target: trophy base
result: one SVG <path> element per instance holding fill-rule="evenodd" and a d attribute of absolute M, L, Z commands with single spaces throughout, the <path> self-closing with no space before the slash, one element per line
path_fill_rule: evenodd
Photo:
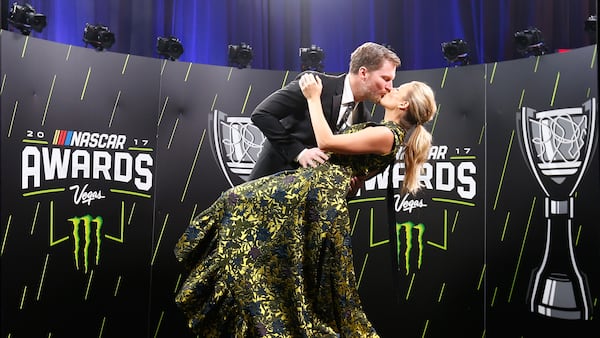
<path fill-rule="evenodd" d="M 582 316 L 582 312 L 578 310 L 569 309 L 569 310 L 562 309 L 544 306 L 545 305 L 538 305 L 538 313 L 545 316 L 555 318 L 571 320 L 578 320 L 585 319 Z"/>
<path fill-rule="evenodd" d="M 584 319 L 584 313 L 578 306 L 577 297 L 573 283 L 566 275 L 560 274 L 552 274 L 546 277 L 540 285 L 543 285 L 541 297 L 532 309 L 536 309 L 537 313 L 548 317 L 572 320 L 579 320 Z"/>

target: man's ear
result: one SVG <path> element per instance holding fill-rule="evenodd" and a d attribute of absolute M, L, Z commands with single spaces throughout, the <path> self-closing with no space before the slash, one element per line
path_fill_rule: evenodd
<path fill-rule="evenodd" d="M 366 76 L 367 72 L 368 74 L 368 69 L 366 67 L 362 66 L 361 66 L 358 71 L 358 77 L 364 80 Z"/>

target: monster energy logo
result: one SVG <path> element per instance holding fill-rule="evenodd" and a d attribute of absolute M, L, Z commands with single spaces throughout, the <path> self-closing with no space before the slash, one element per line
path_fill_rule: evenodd
<path fill-rule="evenodd" d="M 423 235 L 425 231 L 425 225 L 421 223 L 417 225 L 411 222 L 406 222 L 401 224 L 396 222 L 397 259 L 398 265 L 399 267 L 401 260 L 402 249 L 402 245 L 401 232 L 404 227 L 404 240 L 405 244 L 403 249 L 404 253 L 406 274 L 408 275 L 410 270 L 410 259 L 411 253 L 413 246 L 413 230 L 416 229 L 417 231 L 417 240 L 419 252 L 418 253 L 418 269 L 420 269 L 422 263 L 423 249 Z"/>
<path fill-rule="evenodd" d="M 90 215 L 86 215 L 82 217 L 75 217 L 67 219 L 73 224 L 74 250 L 74 259 L 77 270 L 79 270 L 80 266 L 79 258 L 80 254 L 79 252 L 81 248 L 80 228 L 82 225 L 84 229 L 83 256 L 84 273 L 88 273 L 90 247 L 92 243 L 92 225 L 95 224 L 94 236 L 96 241 L 95 264 L 98 265 L 100 257 L 101 239 L 101 232 L 103 224 L 103 218 L 99 216 L 93 217 Z"/>

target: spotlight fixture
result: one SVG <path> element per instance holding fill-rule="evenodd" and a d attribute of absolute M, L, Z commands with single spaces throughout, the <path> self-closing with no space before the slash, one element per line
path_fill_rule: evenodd
<path fill-rule="evenodd" d="M 162 37 L 157 38 L 157 51 L 159 55 L 164 57 L 169 60 L 174 61 L 180 57 L 183 54 L 184 50 L 180 40 L 172 36 L 168 38 Z"/>
<path fill-rule="evenodd" d="M 531 55 L 538 56 L 546 54 L 547 48 L 544 42 L 541 31 L 536 28 L 528 28 L 528 29 L 516 32 L 514 35 L 514 39 L 516 47 L 518 53 L 524 56 Z"/>
<path fill-rule="evenodd" d="M 228 58 L 230 66 L 236 66 L 241 69 L 248 67 L 253 58 L 253 54 L 252 47 L 246 43 L 242 42 L 241 44 L 237 45 L 228 45 Z"/>
<path fill-rule="evenodd" d="M 108 26 L 98 25 L 93 25 L 86 23 L 83 36 L 83 40 L 87 48 L 88 44 L 89 44 L 99 51 L 109 48 L 113 45 L 115 41 L 115 37 L 113 33 L 109 31 Z"/>
<path fill-rule="evenodd" d="M 591 39 L 592 44 L 595 44 L 597 40 L 597 16 L 595 15 L 590 15 L 586 20 L 584 25 L 584 29 L 589 35 Z"/>
<path fill-rule="evenodd" d="M 20 5 L 15 2 L 10 9 L 8 19 L 7 21 L 11 24 L 16 28 L 20 30 L 23 35 L 29 35 L 32 29 L 37 32 L 41 32 L 46 25 L 47 24 L 45 15 L 36 13 L 35 9 L 29 4 Z"/>
<path fill-rule="evenodd" d="M 441 43 L 441 47 L 444 58 L 451 64 L 460 65 L 468 65 L 470 62 L 470 55 L 469 57 L 470 49 L 468 44 L 465 40 L 461 39 L 455 39 L 448 42 Z"/>
<path fill-rule="evenodd" d="M 325 55 L 323 49 L 313 44 L 309 47 L 300 48 L 299 52 L 301 60 L 301 70 L 303 71 L 310 70 L 322 72 L 324 67 L 323 62 Z"/>

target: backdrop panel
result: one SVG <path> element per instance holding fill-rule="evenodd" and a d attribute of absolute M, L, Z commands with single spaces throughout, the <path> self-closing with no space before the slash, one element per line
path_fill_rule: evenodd
<path fill-rule="evenodd" d="M 107 336 L 143 336 L 147 335 L 153 221 L 155 148 L 160 69 L 154 59 L 111 53 L 99 53 L 91 49 L 77 48 L 5 33 L 1 33 L 2 45 L 2 239 L 2 336 L 30 337 Z"/>
<path fill-rule="evenodd" d="M 597 318 L 600 271 L 598 267 L 600 235 L 597 225 L 599 178 L 597 139 L 598 126 L 597 107 L 598 88 L 596 48 L 586 47 L 564 55 L 555 54 L 489 65 L 487 75 L 487 139 L 488 148 L 487 165 L 486 256 L 487 328 L 488 336 L 498 337 L 517 336 L 581 336 L 598 326 Z M 531 302 L 535 290 L 538 295 L 549 298 L 562 293 L 561 297 L 579 299 L 570 315 L 589 318 L 593 320 L 564 320 L 558 306 L 546 308 L 558 312 L 551 317 L 536 315 L 541 302 Z M 525 137 L 521 127 L 523 110 L 535 112 L 540 115 L 525 118 L 531 127 L 530 134 Z M 554 277 L 550 278 L 540 277 L 535 288 L 536 276 L 541 266 Z M 564 211 L 552 211 L 548 209 L 564 207 Z M 532 148 L 529 161 L 526 147 Z M 559 202 L 569 204 L 558 207 Z M 577 185 L 576 177 L 581 177 Z"/>

